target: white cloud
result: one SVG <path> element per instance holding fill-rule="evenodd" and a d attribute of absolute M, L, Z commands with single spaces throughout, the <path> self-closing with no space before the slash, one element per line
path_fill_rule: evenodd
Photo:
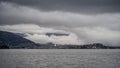
<path fill-rule="evenodd" d="M 30 40 L 35 42 L 36 43 L 43 43 L 52 42 L 50 38 L 44 34 L 36 34 L 30 35 L 32 34 L 25 34 L 28 36 L 24 37 Z"/>
<path fill-rule="evenodd" d="M 76 45 L 80 44 L 84 44 L 84 41 L 80 40 L 79 39 L 76 34 L 72 33 L 68 36 L 54 36 L 54 35 L 50 37 L 54 43 L 59 44 L 76 44 Z"/>
<path fill-rule="evenodd" d="M 91 43 L 95 42 L 93 43 L 98 42 L 106 44 L 115 45 L 119 45 L 120 43 L 120 39 L 119 41 L 120 37 L 120 32 L 118 31 L 116 31 L 104 28 L 98 27 L 94 27 L 90 28 L 86 27 L 82 27 L 80 28 L 76 28 L 74 29 L 76 33 L 77 32 L 80 36 L 80 38 L 85 40 L 87 44 L 88 43 L 89 43 L 93 42 Z"/>
<path fill-rule="evenodd" d="M 67 33 L 67 31 L 61 30 L 57 30 L 53 28 L 41 27 L 39 25 L 31 24 L 18 24 L 14 25 L 3 25 L 5 26 L 0 25 L 0 30 L 2 30 L 14 32 L 21 32 L 34 33 L 41 33 L 52 32 L 57 33 L 55 32 L 59 33 L 57 32 L 62 33 Z"/>
<path fill-rule="evenodd" d="M 49 37 L 47 35 L 43 34 L 32 34 L 34 35 L 27 34 L 28 36 L 26 38 L 31 40 L 37 43 L 46 43 L 51 42 L 57 44 L 64 44 L 62 45 L 67 44 L 83 44 L 84 42 L 79 40 L 77 36 L 76 35 L 71 33 L 69 36 L 55 36 L 53 35 Z"/>
<path fill-rule="evenodd" d="M 76 35 L 76 34 L 62 30 L 58 30 L 51 28 L 40 27 L 40 26 L 33 24 L 20 24 L 16 25 L 8 25 L 0 26 L 0 29 L 6 31 L 8 31 L 16 33 L 26 33 L 27 36 L 24 38 L 26 38 L 33 41 L 37 43 L 45 43 L 52 42 L 58 44 L 83 44 L 84 42 L 79 40 L 77 36 Z M 50 33 L 48 32 L 53 33 L 66 33 L 64 34 L 68 33 L 70 35 L 68 36 L 57 36 L 53 35 L 49 37 L 44 33 Z"/>

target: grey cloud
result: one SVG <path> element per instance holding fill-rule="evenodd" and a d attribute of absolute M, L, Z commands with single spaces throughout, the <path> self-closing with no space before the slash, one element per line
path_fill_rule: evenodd
<path fill-rule="evenodd" d="M 38 8 L 44 11 L 53 11 L 57 10 L 61 11 L 78 12 L 91 14 L 92 12 L 92 14 L 101 13 L 109 13 L 107 12 L 111 13 L 112 11 L 112 13 L 116 12 L 120 12 L 120 7 L 119 9 L 120 5 L 120 1 L 118 0 L 2 0 L 0 1 L 7 2 L 11 2 L 16 3 L 20 5 L 28 6 Z"/>
<path fill-rule="evenodd" d="M 110 15 L 110 13 L 95 15 L 91 15 L 76 13 L 69 12 L 57 11 L 44 12 L 38 9 L 33 8 L 24 6 L 16 5 L 12 3 L 4 3 L 4 2 L 0 4 L 2 11 L 0 13 L 0 19 L 1 25 L 8 24 L 12 24 L 10 25 L 14 24 L 29 23 L 37 24 L 45 27 L 53 27 L 53 28 L 57 26 L 64 26 L 69 28 L 80 27 L 103 27 L 108 28 L 114 30 L 118 30 L 120 29 L 120 25 L 119 21 L 120 23 L 119 17 L 120 19 L 120 13 L 111 13 Z"/>
<path fill-rule="evenodd" d="M 0 25 L 4 26 L 9 25 L 10 27 L 15 24 L 18 25 L 18 29 L 19 28 L 19 24 L 35 24 L 39 26 L 56 29 L 59 30 L 57 29 L 68 31 L 72 33 L 74 33 L 78 35 L 81 41 L 85 41 L 86 43 L 93 42 L 100 42 L 114 45 L 118 45 L 120 44 L 119 41 L 120 35 L 119 37 L 120 31 L 120 15 L 119 11 L 116 12 L 119 12 L 117 13 L 113 12 L 111 13 L 107 10 L 108 12 L 103 13 L 99 12 L 102 14 L 90 14 L 76 13 L 69 11 L 68 12 L 69 7 L 71 11 L 73 7 L 75 9 L 79 7 L 75 7 L 74 5 L 78 6 L 77 3 L 73 5 L 71 1 L 67 5 L 67 1 L 65 1 L 65 6 L 65 7 L 64 7 L 62 7 L 68 11 L 64 11 L 58 8 L 54 9 L 56 10 L 51 9 L 48 12 L 49 9 L 48 9 L 44 7 L 43 8 L 47 9 L 45 12 L 45 10 L 41 9 L 41 5 L 39 8 L 34 8 L 31 4 L 30 6 L 26 4 L 22 4 L 19 2 L 14 2 L 14 4 L 11 0 L 11 2 L 1 2 L 0 5 Z M 117 7 L 119 6 L 118 3 L 120 2 L 115 2 L 114 4 L 113 0 L 112 0 L 108 0 L 111 1 L 107 4 L 107 0 L 105 0 L 106 4 L 106 6 L 104 3 L 103 6 L 104 7 L 108 6 L 108 8 L 113 5 L 116 4 L 116 6 L 117 10 L 119 10 Z M 91 5 L 89 4 L 87 5 L 87 1 L 86 3 L 86 6 L 90 6 L 96 7 L 100 7 L 99 6 L 95 6 L 91 4 Z M 98 32 L 99 33 L 104 35 L 100 35 L 96 33 L 94 35 L 94 32 Z M 25 29 L 20 27 L 20 31 Z M 96 11 L 100 11 L 101 10 L 97 10 L 92 13 L 96 13 Z M 67 6 L 69 6 L 68 9 L 66 8 L 64 8 Z M 90 9 L 89 7 L 88 12 L 91 11 Z M 17 31 L 17 28 L 15 28 L 13 29 Z M 116 10 L 111 9 L 115 12 Z M 76 29 L 76 28 L 80 28 L 81 29 Z M 35 31 L 37 30 L 33 30 L 31 31 Z M 7 30 L 7 27 L 3 27 L 6 28 Z M 116 0 L 114 0 L 114 1 L 118 1 Z M 86 10 L 87 8 L 85 7 L 85 8 Z M 30 30 L 28 29 L 26 29 L 26 30 Z M 51 6 L 50 4 L 49 7 Z M 85 28 L 87 29 L 82 29 Z M 94 29 L 89 29 L 92 28 Z M 106 35 L 108 36 L 103 36 Z M 23 3 L 25 3 L 24 1 Z M 90 3 L 92 3 L 91 1 Z M 35 6 L 37 6 L 36 4 Z M 100 8 L 96 8 L 98 9 Z M 92 10 L 94 10 L 93 8 Z M 98 28 L 99 26 L 99 30 Z M 11 31 L 10 29 L 9 31 Z M 86 33 L 87 31 L 87 35 Z M 92 38 L 92 42 L 91 40 Z M 83 5 L 85 6 L 84 4 Z M 105 29 L 102 29 L 103 28 Z M 36 36 L 35 37 L 36 39 Z"/>

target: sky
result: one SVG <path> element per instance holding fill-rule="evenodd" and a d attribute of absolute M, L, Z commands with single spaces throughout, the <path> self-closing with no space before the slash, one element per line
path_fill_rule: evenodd
<path fill-rule="evenodd" d="M 98 43 L 102 43 L 106 45 L 115 46 L 120 46 L 120 4 L 120 0 L 0 0 L 0 30 L 13 32 L 18 33 L 26 33 L 27 37 L 24 37 L 31 40 L 37 43 L 43 43 L 52 42 L 58 44 L 81 44 Z M 49 36 L 46 35 L 46 33 L 56 33 L 69 34 L 68 36 L 62 35 L 64 36 L 57 36 L 53 35 L 49 37 Z"/>

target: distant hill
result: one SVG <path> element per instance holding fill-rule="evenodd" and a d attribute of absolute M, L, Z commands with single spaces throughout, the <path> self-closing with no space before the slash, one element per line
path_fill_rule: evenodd
<path fill-rule="evenodd" d="M 69 34 L 61 33 L 46 33 L 46 35 L 50 37 L 50 36 L 54 35 L 55 36 L 69 36 Z"/>
<path fill-rule="evenodd" d="M 4 31 L 0 31 L 0 48 L 31 48 L 35 46 L 37 45 L 33 42 L 18 35 L 13 33 Z"/>
<path fill-rule="evenodd" d="M 106 46 L 100 43 L 87 44 L 83 45 L 72 45 L 68 44 L 70 45 L 65 44 L 67 45 L 55 44 L 51 43 L 48 43 L 44 44 L 37 44 L 36 50 L 37 49 L 120 49 L 119 45 L 118 47 L 110 46 Z"/>
<path fill-rule="evenodd" d="M 118 47 L 116 46 L 117 47 L 110 46 L 106 46 L 101 43 L 86 44 L 84 45 L 69 45 L 71 44 L 67 45 L 69 44 L 63 45 L 59 44 L 55 44 L 51 42 L 43 44 L 39 43 L 38 44 L 33 42 L 29 40 L 24 38 L 26 35 L 21 33 L 13 33 L 4 31 L 0 31 L 0 49 L 15 49 L 13 48 L 18 49 L 23 49 L 27 48 L 30 49 L 28 48 L 35 49 L 120 49 L 119 45 Z M 48 34 L 49 36 L 54 35 L 59 35 L 57 36 L 65 35 L 63 34 Z"/>
<path fill-rule="evenodd" d="M 14 33 L 22 37 L 27 37 L 26 33 Z"/>

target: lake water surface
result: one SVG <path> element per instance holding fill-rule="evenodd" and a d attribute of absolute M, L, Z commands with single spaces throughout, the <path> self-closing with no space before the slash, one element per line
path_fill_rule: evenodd
<path fill-rule="evenodd" d="M 1 50 L 0 51 L 0 68 L 120 68 L 120 49 L 3 49 Z"/>

